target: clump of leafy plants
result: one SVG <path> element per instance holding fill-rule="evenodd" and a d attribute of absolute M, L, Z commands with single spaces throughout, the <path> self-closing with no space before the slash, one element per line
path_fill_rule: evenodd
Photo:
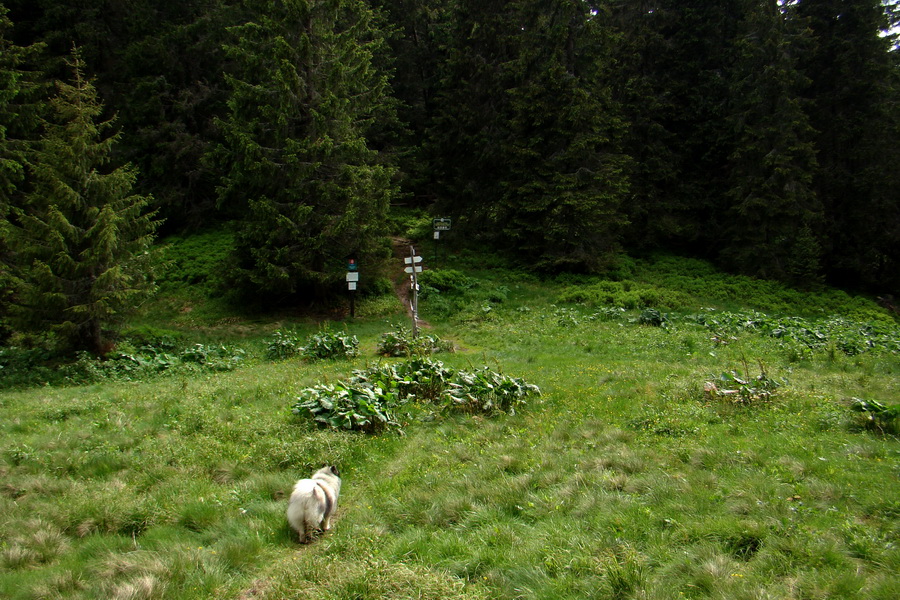
<path fill-rule="evenodd" d="M 233 233 L 224 230 L 212 230 L 202 233 L 195 233 L 189 236 L 172 236 L 163 240 L 165 247 L 166 268 L 158 279 L 163 290 L 179 287 L 188 287 L 210 297 L 220 294 L 223 288 L 222 277 L 218 274 L 228 271 L 222 267 L 233 246 Z"/>
<path fill-rule="evenodd" d="M 511 377 L 491 370 L 486 366 L 472 371 L 460 371 L 445 391 L 443 395 L 445 407 L 471 413 L 485 413 L 502 412 L 514 415 L 517 407 L 524 404 L 529 394 L 540 394 L 539 386 L 527 383 L 524 379 Z"/>
<path fill-rule="evenodd" d="M 395 412 L 406 403 L 417 402 L 438 405 L 442 410 L 487 414 L 503 413 L 514 414 L 516 409 L 524 404 L 528 395 L 541 393 L 538 386 L 492 371 L 486 367 L 470 371 L 456 371 L 428 358 L 418 358 L 394 365 L 382 365 L 354 371 L 349 379 L 332 384 L 321 384 L 302 390 L 291 409 L 296 415 L 308 414 L 318 423 L 334 428 L 376 433 L 389 428 L 400 428 Z"/>
<path fill-rule="evenodd" d="M 582 304 L 590 307 L 609 306 L 628 309 L 659 308 L 676 308 L 688 305 L 692 302 L 690 297 L 682 293 L 632 281 L 601 281 L 586 285 L 577 285 L 568 287 L 562 290 L 557 298 L 558 302 L 564 304 Z"/>
<path fill-rule="evenodd" d="M 266 357 L 271 360 L 280 360 L 290 358 L 300 354 L 303 350 L 303 341 L 299 335 L 293 331 L 280 329 L 273 332 L 272 336 L 265 340 L 266 349 L 265 352 Z"/>
<path fill-rule="evenodd" d="M 411 331 L 400 326 L 395 326 L 392 330 L 382 334 L 376 349 L 377 354 L 384 356 L 397 357 L 423 356 L 436 353 L 453 351 L 453 344 L 436 336 L 421 333 L 414 338 Z"/>
<path fill-rule="evenodd" d="M 223 344 L 217 345 L 206 345 L 198 343 L 182 352 L 180 356 L 182 362 L 195 364 L 214 371 L 232 371 L 244 361 L 245 353 L 243 349 Z"/>
<path fill-rule="evenodd" d="M 637 322 L 642 325 L 647 325 L 664 328 L 668 327 L 670 323 L 670 320 L 668 315 L 653 308 L 645 308 L 640 314 L 637 319 Z"/>
<path fill-rule="evenodd" d="M 45 379 L 46 383 L 76 385 L 108 381 L 137 381 L 177 372 L 218 371 L 230 371 L 237 368 L 244 361 L 244 350 L 228 346 L 206 346 L 198 344 L 180 352 L 173 348 L 150 346 L 135 347 L 123 343 L 118 350 L 100 358 L 85 352 L 79 352 L 74 360 L 56 365 L 51 376 Z M 27 383 L 34 384 L 42 380 L 33 380 Z"/>
<path fill-rule="evenodd" d="M 379 387 L 364 383 L 348 381 L 331 384 L 322 384 L 303 390 L 292 409 L 295 414 L 309 413 L 316 422 L 332 428 L 361 431 L 367 433 L 378 433 L 388 428 L 400 427 L 394 413 L 397 403 L 395 396 Z"/>
<path fill-rule="evenodd" d="M 402 363 L 381 365 L 354 371 L 350 379 L 352 383 L 369 384 L 393 392 L 400 401 L 415 400 L 434 402 L 438 400 L 454 375 L 454 371 L 444 366 L 442 362 L 420 357 L 412 359 Z"/>
<path fill-rule="evenodd" d="M 808 319 L 794 316 L 778 317 L 752 310 L 743 312 L 711 311 L 685 316 L 684 321 L 697 324 L 713 332 L 720 338 L 744 332 L 756 333 L 777 339 L 787 347 L 799 344 L 813 351 L 832 348 L 835 352 L 839 351 L 848 356 L 853 356 L 872 351 L 878 351 L 896 353 L 900 352 L 900 326 L 879 321 L 862 323 L 845 317 L 835 316 L 823 319 Z"/>
<path fill-rule="evenodd" d="M 864 400 L 857 398 L 850 398 L 850 409 L 859 414 L 863 425 L 866 429 L 876 431 L 883 434 L 896 434 L 900 433 L 900 404 L 894 404 L 889 406 L 874 400 Z"/>
<path fill-rule="evenodd" d="M 744 361 L 744 373 L 733 370 L 721 374 L 718 379 L 718 383 L 711 381 L 707 381 L 704 386 L 704 390 L 707 395 L 729 399 L 734 403 L 746 405 L 757 402 L 770 400 L 777 389 L 781 386 L 779 382 L 769 376 L 762 362 L 759 362 L 760 374 L 755 376 L 750 376 L 746 361 Z"/>
<path fill-rule="evenodd" d="M 354 336 L 331 332 L 326 330 L 310 335 L 306 340 L 301 352 L 303 358 L 310 361 L 328 359 L 345 359 L 354 357 L 359 354 L 359 340 Z"/>

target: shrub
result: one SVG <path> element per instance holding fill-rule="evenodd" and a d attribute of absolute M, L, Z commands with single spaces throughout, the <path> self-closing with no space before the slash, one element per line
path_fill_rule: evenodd
<path fill-rule="evenodd" d="M 175 350 L 181 337 L 179 332 L 148 326 L 140 326 L 123 330 L 121 336 L 122 341 L 118 345 L 120 350 L 124 342 L 138 348 L 153 348 L 157 350 L 170 351 Z"/>
<path fill-rule="evenodd" d="M 638 283 L 627 281 L 600 281 L 589 285 L 571 286 L 562 290 L 557 297 L 557 302 L 564 304 L 583 304 L 589 306 L 610 306 L 628 309 L 645 308 L 677 308 L 687 306 L 693 302 L 689 295 L 679 292 Z"/>
<path fill-rule="evenodd" d="M 390 393 L 366 383 L 338 382 L 334 384 L 323 384 L 303 390 L 292 409 L 295 414 L 309 413 L 316 422 L 337 429 L 355 430 L 370 433 L 378 433 L 390 427 L 400 427 L 393 413 L 396 400 Z"/>
<path fill-rule="evenodd" d="M 199 343 L 181 352 L 180 359 L 185 363 L 192 363 L 214 371 L 229 371 L 235 369 L 243 360 L 246 353 L 242 349 L 225 345 L 205 345 Z"/>
<path fill-rule="evenodd" d="M 316 422 L 330 427 L 374 433 L 390 428 L 400 428 L 394 413 L 402 404 L 415 400 L 436 403 L 446 410 L 490 414 L 501 412 L 513 414 L 518 406 L 524 404 L 528 395 L 533 393 L 540 394 L 539 388 L 522 380 L 491 371 L 486 367 L 471 372 L 463 371 L 455 372 L 438 362 L 423 357 L 395 365 L 379 366 L 354 372 L 348 380 L 332 384 L 322 384 L 302 390 L 291 410 L 297 415 L 310 414 Z"/>
<path fill-rule="evenodd" d="M 345 359 L 357 356 L 359 352 L 358 348 L 359 342 L 356 336 L 344 335 L 325 331 L 308 336 L 302 351 L 302 355 L 305 360 L 336 359 Z"/>
<path fill-rule="evenodd" d="M 457 270 L 451 269 L 435 270 L 424 271 L 418 275 L 418 281 L 423 290 L 425 296 L 427 296 L 429 291 L 435 290 L 441 293 L 454 294 L 462 294 L 477 286 L 477 280 L 468 276 Z"/>
<path fill-rule="evenodd" d="M 499 412 L 514 414 L 517 407 L 525 403 L 527 396 L 532 393 L 541 394 L 538 386 L 526 382 L 522 379 L 514 378 L 489 370 L 486 366 L 471 372 L 459 371 L 454 381 L 450 383 L 443 395 L 444 404 L 446 408 L 468 412 L 494 413 Z"/>
<path fill-rule="evenodd" d="M 158 282 L 163 286 L 189 286 L 193 289 L 199 289 L 206 295 L 213 295 L 221 286 L 221 273 L 227 271 L 221 268 L 233 248 L 233 233 L 223 230 L 195 234 L 185 237 L 175 236 L 164 239 L 167 267 Z"/>
<path fill-rule="evenodd" d="M 860 414 L 864 427 L 868 429 L 876 431 L 883 434 L 896 434 L 900 433 L 900 404 L 896 404 L 889 406 L 873 400 L 862 400 L 858 398 L 850 398 L 850 408 L 855 412 Z"/>
<path fill-rule="evenodd" d="M 274 332 L 271 337 L 265 340 L 266 349 L 265 354 L 268 359 L 273 360 L 279 360 L 289 358 L 298 355 L 303 351 L 302 342 L 300 338 L 295 332 L 279 329 Z"/>
<path fill-rule="evenodd" d="M 387 296 L 393 297 L 394 293 L 394 288 L 390 280 L 384 277 L 376 277 L 369 282 L 367 286 L 363 290 L 366 296 L 370 297 Z"/>
<path fill-rule="evenodd" d="M 439 337 L 420 333 L 417 337 L 413 337 L 411 331 L 399 326 L 395 326 L 391 331 L 382 334 L 376 349 L 377 354 L 384 356 L 399 357 L 422 356 L 442 352 L 453 352 L 453 342 L 442 340 Z"/>

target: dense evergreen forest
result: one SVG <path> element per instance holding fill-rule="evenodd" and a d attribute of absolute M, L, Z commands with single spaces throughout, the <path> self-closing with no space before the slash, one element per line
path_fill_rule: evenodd
<path fill-rule="evenodd" d="M 877 0 L 503 0 L 180 0 L 3 0 L 0 4 L 0 191 L 1 318 L 22 328 L 67 323 L 65 334 L 94 350 L 102 349 L 98 325 L 116 319 L 152 287 L 154 238 L 231 223 L 236 233 L 228 285 L 272 298 L 319 297 L 339 288 L 347 255 L 374 262 L 387 256 L 385 237 L 391 204 L 404 204 L 453 218 L 454 236 L 508 254 L 525 267 L 544 272 L 602 273 L 624 252 L 672 251 L 707 258 L 732 271 L 808 288 L 827 283 L 882 294 L 900 292 L 900 54 L 895 45 L 900 3 Z"/>

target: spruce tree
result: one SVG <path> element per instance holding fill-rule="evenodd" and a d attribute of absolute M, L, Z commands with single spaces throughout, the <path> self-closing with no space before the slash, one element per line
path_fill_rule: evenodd
<path fill-rule="evenodd" d="M 130 166 L 110 167 L 110 156 L 118 135 L 107 135 L 113 120 L 102 120 L 103 106 L 91 81 L 85 77 L 85 64 L 76 48 L 67 62 L 73 75 L 70 83 L 58 82 L 56 96 L 51 100 L 52 114 L 44 135 L 29 157 L 33 188 L 23 200 L 13 205 L 11 235 L 16 252 L 12 259 L 16 285 L 13 309 L 20 328 L 38 332 L 53 332 L 68 347 L 101 353 L 106 346 L 109 333 L 153 288 L 152 278 L 155 260 L 151 245 L 157 224 L 148 208 L 151 198 L 131 193 L 137 175 Z"/>
<path fill-rule="evenodd" d="M 13 292 L 11 274 L 5 266 L 11 258 L 9 211 L 11 204 L 23 195 L 26 183 L 27 150 L 38 134 L 40 123 L 40 114 L 43 104 L 40 97 L 45 87 L 39 74 L 27 66 L 38 54 L 42 48 L 40 44 L 27 47 L 16 46 L 9 38 L 12 28 L 12 23 L 7 16 L 7 9 L 0 3 L 0 339 L 9 333 L 8 308 Z"/>
<path fill-rule="evenodd" d="M 736 134 L 728 166 L 728 198 L 731 213 L 723 226 L 722 254 L 730 266 L 746 274 L 785 281 L 800 286 L 811 286 L 821 281 L 820 246 L 813 232 L 823 226 L 822 210 L 811 184 L 816 164 L 812 133 L 799 94 L 804 81 L 796 67 L 796 55 L 804 42 L 800 33 L 792 31 L 793 21 L 787 20 L 775 0 L 745 2 L 746 16 L 737 35 L 734 49 L 735 63 L 730 73 L 733 101 L 727 121 Z"/>
<path fill-rule="evenodd" d="M 608 82 L 613 41 L 608 34 L 605 11 L 582 2 L 563 0 L 548 6 L 542 1 L 519 1 L 516 13 L 521 26 L 514 38 L 515 58 L 506 65 L 513 85 L 508 91 L 510 115 L 503 151 L 507 161 L 503 192 L 498 202 L 497 216 L 507 242 L 540 270 L 579 270 L 594 272 L 604 268 L 618 252 L 623 224 L 622 204 L 629 186 L 624 170 L 628 162 L 620 147 L 624 127 L 619 106 L 614 102 Z"/>
<path fill-rule="evenodd" d="M 9 39 L 13 25 L 7 16 L 8 10 L 0 3 L 0 217 L 5 215 L 11 197 L 20 189 L 25 177 L 25 153 L 30 141 L 36 137 L 39 129 L 41 107 L 40 95 L 44 89 L 40 75 L 27 66 L 43 48 L 41 44 L 25 47 L 18 46 Z"/>
<path fill-rule="evenodd" d="M 388 90 L 386 75 L 373 69 L 373 53 L 381 52 L 382 38 L 374 24 L 372 11 L 360 0 L 253 0 L 246 5 L 254 19 L 232 30 L 236 41 L 225 48 L 233 62 L 227 118 L 219 123 L 225 140 L 216 157 L 225 170 L 220 189 L 220 204 L 232 213 L 245 215 L 239 220 L 234 274 L 236 286 L 254 295 L 263 290 L 269 303 L 305 296 L 321 296 L 342 282 L 346 258 L 353 253 L 363 264 L 381 250 L 389 199 L 394 192 L 393 171 L 367 143 L 366 134 L 377 118 L 385 116 Z"/>
<path fill-rule="evenodd" d="M 808 100 L 806 110 L 814 130 L 819 168 L 814 175 L 813 186 L 824 206 L 826 221 L 825 263 L 833 283 L 865 286 L 877 292 L 900 290 L 900 170 L 896 167 L 900 159 L 900 109 L 900 63 L 897 50 L 891 51 L 896 35 L 886 35 L 891 21 L 881 0 L 803 0 L 791 6 L 791 15 L 811 32 L 813 42 L 800 58 L 799 67 L 809 80 L 802 93 Z"/>
<path fill-rule="evenodd" d="M 625 244 L 628 249 L 640 251 L 661 246 L 685 236 L 692 227 L 683 219 L 684 211 L 672 189 L 679 180 L 679 152 L 682 146 L 671 130 L 676 106 L 672 95 L 667 87 L 669 71 L 663 66 L 671 49 L 670 13 L 660 9 L 659 2 L 652 0 L 624 0 L 610 4 L 610 24 L 616 30 L 617 40 L 613 50 L 616 67 L 610 74 L 615 87 L 614 98 L 621 104 L 627 128 L 623 141 L 625 153 L 632 159 L 629 170 L 630 189 L 624 207 L 629 223 L 625 231 Z"/>
<path fill-rule="evenodd" d="M 456 18 L 452 57 L 444 83 L 443 118 L 434 130 L 443 161 L 444 196 L 469 231 L 486 235 L 526 264 L 547 271 L 571 270 L 598 271 L 617 251 L 624 221 L 621 205 L 627 189 L 626 158 L 621 151 L 622 119 L 608 84 L 612 41 L 607 35 L 601 6 L 567 0 L 547 2 L 517 0 L 510 2 L 461 2 Z"/>

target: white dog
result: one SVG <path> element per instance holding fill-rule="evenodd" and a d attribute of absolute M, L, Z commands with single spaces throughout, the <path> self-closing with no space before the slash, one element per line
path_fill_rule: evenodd
<path fill-rule="evenodd" d="M 333 466 L 326 466 L 319 470 L 310 478 L 297 481 L 291 494 L 287 511 L 287 519 L 292 528 L 298 532 L 301 542 L 308 542 L 314 531 L 318 529 L 325 531 L 331 530 L 331 520 L 336 508 L 341 485 L 341 481 L 337 468 Z"/>

